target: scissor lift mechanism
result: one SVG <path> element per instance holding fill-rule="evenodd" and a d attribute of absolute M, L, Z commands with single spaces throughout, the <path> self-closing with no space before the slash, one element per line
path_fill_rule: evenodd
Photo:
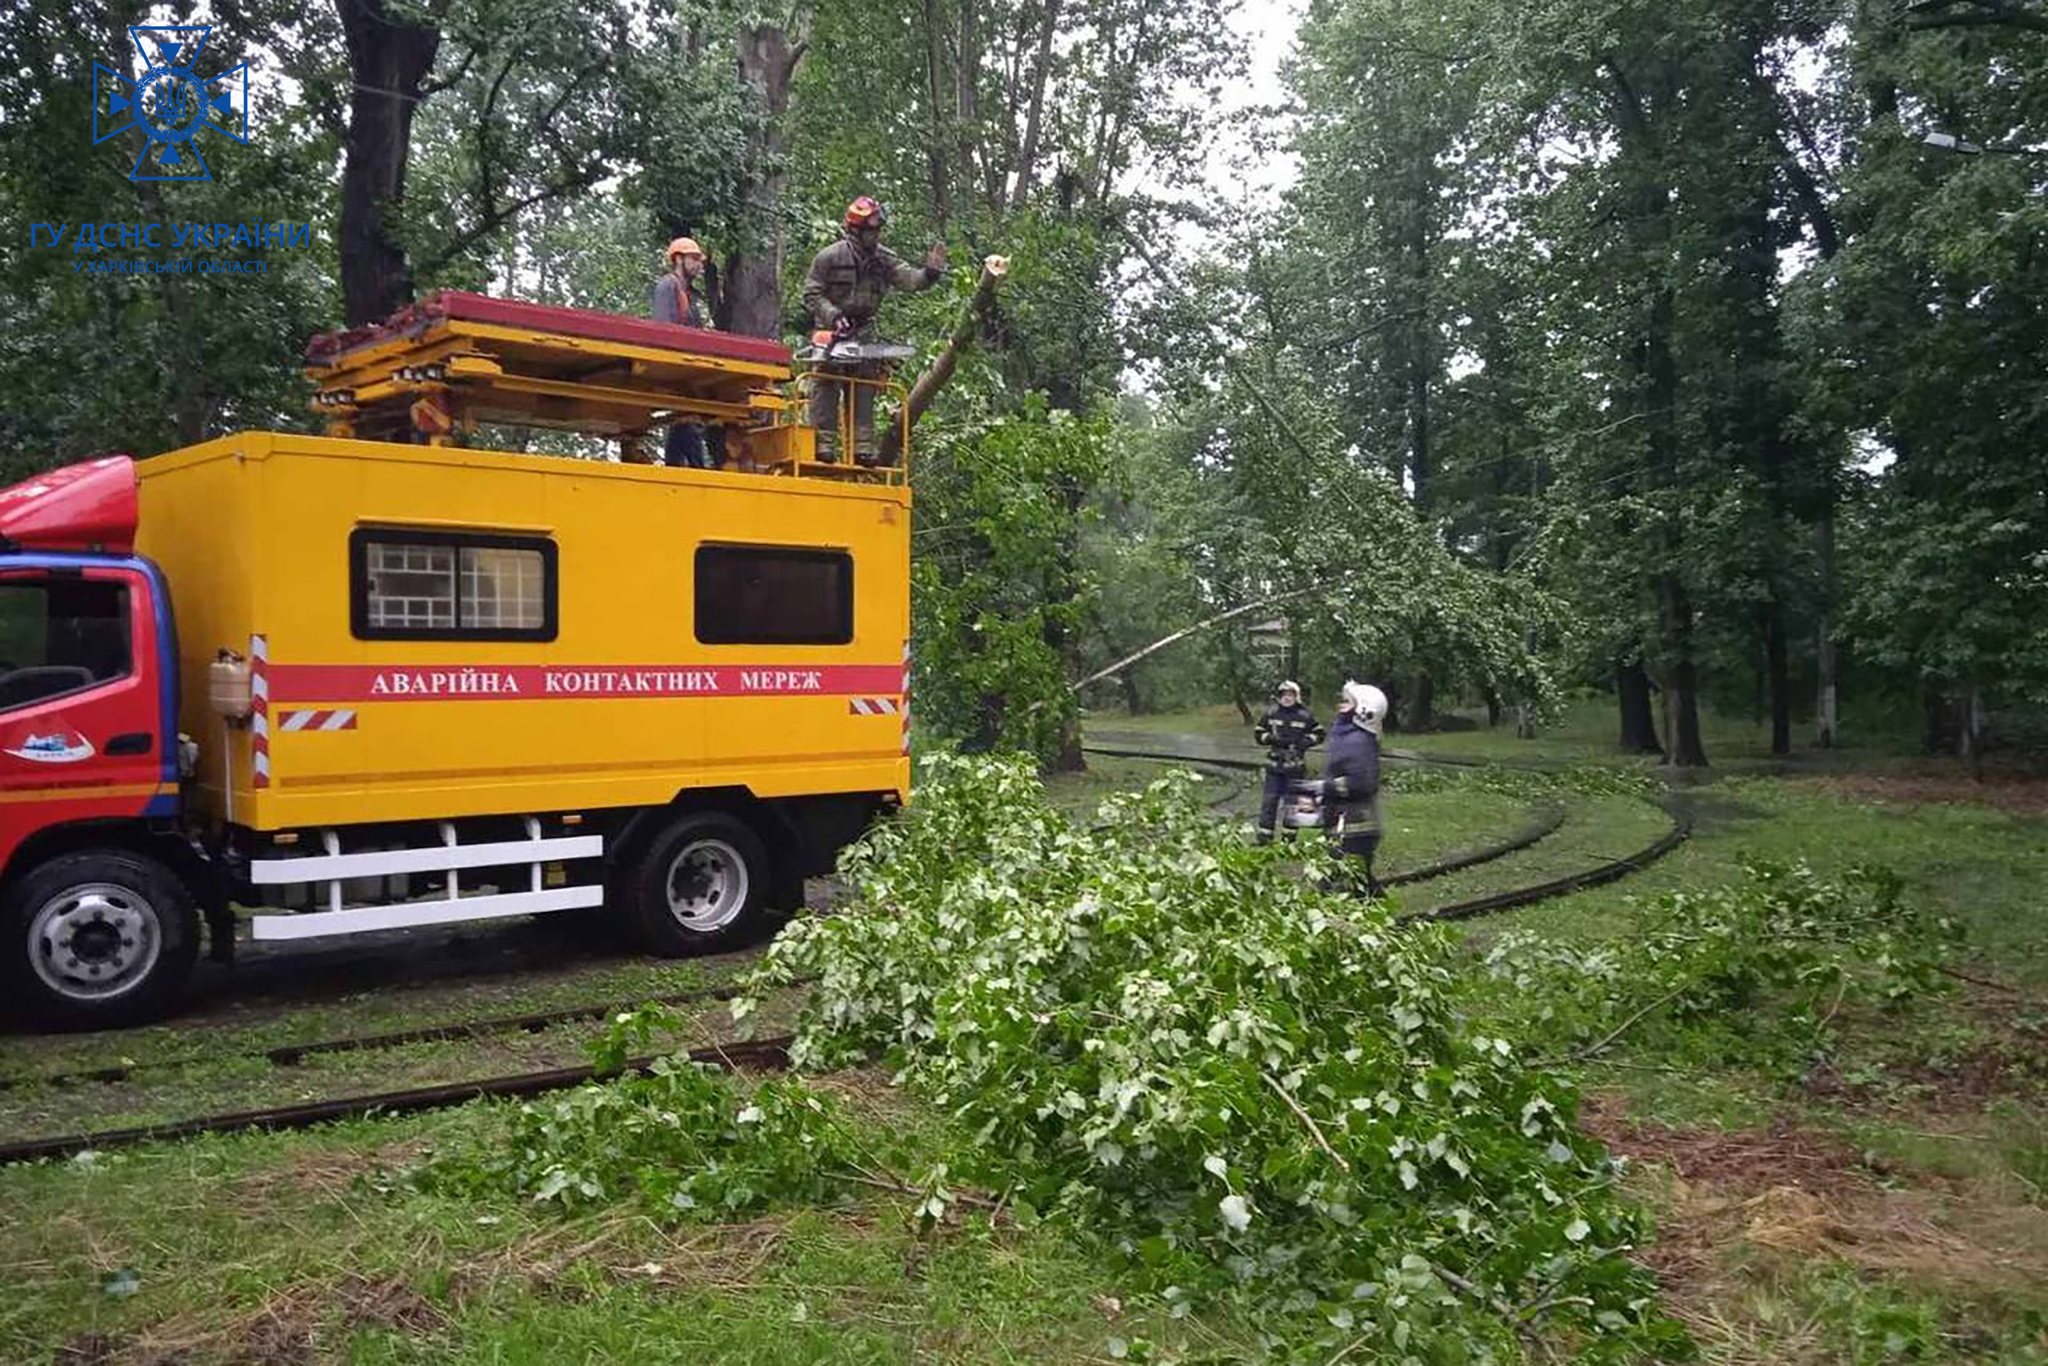
<path fill-rule="evenodd" d="M 747 472 L 899 483 L 905 471 L 818 461 L 816 439 L 792 390 L 798 377 L 790 350 L 777 342 L 610 314 L 447 291 L 402 310 L 384 323 L 316 338 L 307 354 L 307 374 L 316 386 L 310 407 L 325 418 L 327 435 L 452 446 L 465 444 L 481 425 L 498 424 L 565 430 L 619 441 L 623 459 L 647 459 L 651 434 L 671 423 L 696 421 L 725 430 L 729 468 Z M 895 382 L 867 380 L 890 390 L 902 392 Z"/>

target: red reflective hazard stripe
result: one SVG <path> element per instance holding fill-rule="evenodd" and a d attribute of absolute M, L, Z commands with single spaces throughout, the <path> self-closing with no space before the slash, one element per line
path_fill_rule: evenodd
<path fill-rule="evenodd" d="M 292 664 L 271 663 L 268 670 L 270 703 L 409 701 L 509 701 L 582 698 L 893 695 L 903 680 L 900 665 L 575 665 L 515 666 L 437 665 L 397 666 Z"/>

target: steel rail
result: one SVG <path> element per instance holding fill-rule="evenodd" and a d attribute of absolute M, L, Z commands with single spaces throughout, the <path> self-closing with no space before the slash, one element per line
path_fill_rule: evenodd
<path fill-rule="evenodd" d="M 21 1141 L 0 1146 L 0 1166 L 147 1143 L 252 1130 L 296 1130 L 345 1119 L 406 1114 L 454 1106 L 485 1098 L 525 1098 L 579 1085 L 604 1076 L 646 1073 L 659 1059 L 659 1054 L 629 1059 L 618 1073 L 583 1065 L 219 1115 L 128 1128 Z M 688 1059 L 733 1070 L 778 1070 L 787 1066 L 791 1035 L 757 1041 L 711 1045 L 689 1051 Z"/>
<path fill-rule="evenodd" d="M 304 1128 L 341 1119 L 412 1113 L 457 1105 L 481 1098 L 523 1098 L 578 1085 L 605 1075 L 592 1066 L 576 1066 L 113 1130 L 57 1136 L 0 1145 L 0 1165 L 69 1156 L 82 1152 L 212 1134 Z M 1678 848 L 1692 833 L 1690 806 L 1670 795 L 1657 803 L 1671 818 L 1672 826 L 1639 851 L 1543 882 L 1484 895 L 1400 918 L 1397 923 L 1466 920 L 1522 907 L 1612 882 L 1644 868 Z M 689 1059 L 736 1070 L 786 1067 L 791 1035 L 758 1041 L 710 1046 L 689 1051 Z M 451 1037 L 442 1031 L 475 1030 L 502 1020 L 271 1049 L 303 1056 L 310 1052 L 384 1046 L 418 1037 Z M 1215 762 L 1194 755 L 1129 755 L 1169 762 Z M 658 1059 L 651 1055 L 627 1061 L 626 1073 L 645 1073 Z M 1471 855 L 1445 862 L 1467 867 L 1504 855 L 1480 850 L 1487 858 Z M 695 994 L 695 1000 L 733 992 L 730 985 Z M 588 1019 L 597 1008 L 549 1014 Z M 1442 873 L 1417 870 L 1401 877 L 1410 882 Z M 1557 823 L 1520 845 L 1524 848 L 1563 823 L 1560 809 Z M 511 1017 L 512 1023 L 537 1017 Z"/>

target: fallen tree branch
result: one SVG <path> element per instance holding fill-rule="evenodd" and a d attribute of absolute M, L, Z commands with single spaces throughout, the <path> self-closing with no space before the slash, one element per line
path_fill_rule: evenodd
<path fill-rule="evenodd" d="M 937 393 L 953 376 L 961 354 L 972 344 L 979 325 L 993 307 L 996 291 L 1009 270 L 1009 258 L 992 255 L 985 258 L 975 293 L 959 316 L 944 346 L 911 386 L 902 413 L 890 423 L 880 442 L 879 463 L 891 467 L 900 461 L 905 433 L 919 421 Z"/>
<path fill-rule="evenodd" d="M 1275 1078 L 1262 1070 L 1260 1074 L 1269 1086 L 1305 1125 L 1319 1146 L 1347 1175 L 1351 1169 L 1347 1160 L 1331 1146 L 1315 1120 Z"/>
<path fill-rule="evenodd" d="M 1070 685 L 1070 691 L 1079 692 L 1092 684 L 1121 673 L 1141 660 L 1185 638 L 1249 612 L 1326 590 L 1331 585 L 1323 584 L 1259 599 L 1240 605 L 1187 626 L 1159 639 L 1101 670 Z"/>
<path fill-rule="evenodd" d="M 1593 1044 L 1569 1054 L 1563 1061 L 1573 1063 L 1586 1061 L 1596 1056 L 1610 1046 L 1631 1028 L 1656 1010 L 1668 1004 L 1683 994 L 1687 987 L 1681 986 L 1649 1003 L 1633 1013 L 1606 1035 Z M 1538 1065 L 1545 1065 L 1539 1060 Z"/>

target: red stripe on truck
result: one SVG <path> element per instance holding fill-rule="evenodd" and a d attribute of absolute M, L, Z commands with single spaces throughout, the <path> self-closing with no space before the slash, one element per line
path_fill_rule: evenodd
<path fill-rule="evenodd" d="M 527 666 L 430 665 L 408 666 L 273 664 L 267 668 L 271 704 L 322 702 L 437 701 L 490 701 L 586 698 L 772 696 L 893 694 L 903 679 L 899 664 L 796 666 L 785 665 L 561 665 Z"/>

